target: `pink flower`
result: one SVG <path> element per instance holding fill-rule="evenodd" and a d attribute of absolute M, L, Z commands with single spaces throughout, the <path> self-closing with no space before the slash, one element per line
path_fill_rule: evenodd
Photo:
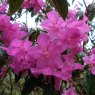
<path fill-rule="evenodd" d="M 80 46 L 82 41 L 83 41 L 85 36 L 78 30 L 80 29 L 75 28 L 71 28 L 69 29 L 64 33 L 62 41 L 64 43 L 64 47 L 67 48 L 72 48 L 78 46 Z"/>
<path fill-rule="evenodd" d="M 7 9 L 7 3 L 6 2 L 2 2 L 2 4 L 0 4 L 0 13 L 6 13 Z"/>
<path fill-rule="evenodd" d="M 41 34 L 38 38 L 38 42 L 37 40 L 38 44 L 37 47 L 34 47 L 34 57 L 38 58 L 37 59 L 37 68 L 41 68 L 39 69 L 44 68 L 49 66 L 51 68 L 60 68 L 60 66 L 62 63 L 62 61 L 60 57 L 61 55 L 61 45 L 59 44 L 58 46 L 56 42 L 53 42 L 51 41 L 49 36 L 48 35 L 43 33 L 44 34 Z M 55 44 L 56 43 L 56 46 Z"/>
<path fill-rule="evenodd" d="M 9 28 L 10 24 L 10 17 L 6 15 L 0 15 L 0 33 L 2 30 L 2 32 Z"/>
<path fill-rule="evenodd" d="M 11 24 L 10 22 L 10 26 L 6 26 L 8 27 L 2 34 L 1 39 L 7 47 L 11 42 L 12 41 L 15 39 L 22 39 L 27 33 L 28 32 L 24 32 L 20 30 L 19 24 L 15 23 L 16 24 Z"/>
<path fill-rule="evenodd" d="M 71 28 L 75 28 L 79 30 L 84 39 L 83 38 L 84 41 L 88 39 L 88 35 L 87 35 L 90 30 L 90 28 L 86 22 L 88 20 L 86 16 L 85 17 L 84 15 L 82 20 L 72 19 L 74 20 L 67 19 L 66 22 L 66 28 L 67 30 Z"/>
<path fill-rule="evenodd" d="M 91 69 L 91 72 L 94 76 L 95 74 L 95 67 L 94 65 Z"/>
<path fill-rule="evenodd" d="M 76 12 L 72 10 L 68 10 L 67 21 L 67 22 L 71 23 L 70 22 L 78 20 L 76 18 Z"/>
<path fill-rule="evenodd" d="M 82 47 L 78 46 L 76 46 L 70 49 L 67 49 L 67 54 L 62 54 L 62 58 L 65 62 L 70 63 L 74 63 L 76 61 L 75 58 L 76 54 L 80 53 L 82 51 Z"/>
<path fill-rule="evenodd" d="M 44 20 L 41 24 L 42 27 L 47 31 L 49 36 L 53 39 L 54 39 L 58 38 L 62 36 L 64 31 L 65 31 L 64 27 L 65 25 L 64 20 L 59 16 L 55 10 L 53 10 L 48 13 L 47 14 L 48 18 Z"/>
<path fill-rule="evenodd" d="M 37 59 L 36 68 L 31 68 L 31 72 L 34 74 L 41 74 L 48 75 L 52 75 L 61 79 L 67 80 L 68 78 L 67 72 L 64 70 L 63 65 L 64 67 L 63 62 L 61 58 L 61 55 L 62 49 L 60 44 L 56 43 L 55 42 L 50 40 L 50 37 L 46 34 L 41 34 L 38 38 L 38 45 L 36 47 L 32 48 L 32 51 L 33 57 Z"/>
<path fill-rule="evenodd" d="M 92 53 L 92 54 L 83 58 L 84 62 L 91 67 L 88 69 L 92 71 L 90 72 L 95 75 L 95 54 Z"/>
<path fill-rule="evenodd" d="M 67 37 L 69 36 L 73 37 L 70 39 L 75 39 L 73 38 L 77 39 L 74 41 L 78 40 L 77 41 L 79 44 L 80 40 L 82 41 L 86 41 L 88 38 L 87 32 L 88 33 L 90 29 L 88 25 L 86 24 L 87 18 L 86 20 L 85 16 L 83 20 L 77 20 L 76 15 L 73 11 L 69 11 L 68 15 L 68 19 L 65 21 L 59 16 L 55 10 L 53 10 L 48 13 L 47 14 L 48 18 L 43 21 L 42 21 L 41 25 L 43 29 L 45 29 L 48 33 L 48 34 L 51 38 L 52 39 L 64 39 L 62 40 L 66 39 L 68 40 Z M 69 43 L 69 41 L 68 44 L 72 44 L 73 47 L 73 43 Z M 77 38 L 81 37 L 80 38 L 80 39 Z M 79 39 L 79 43 L 78 41 Z"/>
<path fill-rule="evenodd" d="M 75 91 L 74 87 L 69 88 L 68 90 L 64 90 L 64 93 L 61 95 L 78 95 Z"/>
<path fill-rule="evenodd" d="M 24 0 L 24 2 L 22 6 L 22 8 L 27 8 L 31 10 L 32 8 L 36 11 L 34 12 L 38 12 L 40 9 L 41 11 L 41 9 L 45 4 L 43 1 L 44 0 L 29 0 L 31 1 L 27 0 Z M 41 7 L 41 8 L 40 8 L 40 7 Z"/>
<path fill-rule="evenodd" d="M 92 54 L 92 55 L 84 57 L 83 59 L 86 64 L 90 65 L 95 64 L 95 54 Z"/>
<path fill-rule="evenodd" d="M 9 46 L 10 47 L 5 48 L 5 49 L 8 54 L 9 55 L 13 58 L 11 64 L 10 63 L 11 68 L 15 71 L 16 74 L 19 74 L 19 72 L 29 68 L 31 68 L 35 67 L 35 63 L 34 65 L 35 61 L 35 60 L 32 56 L 30 52 L 31 52 L 32 43 L 30 41 L 26 40 L 27 41 L 23 41 L 16 39 L 14 40 L 13 40 Z"/>
<path fill-rule="evenodd" d="M 33 57 L 36 58 L 37 61 L 36 66 L 35 68 L 30 68 L 32 73 L 35 75 L 35 74 L 39 74 L 50 75 L 50 76 L 52 75 L 57 78 L 64 80 L 70 80 L 72 77 L 72 71 L 77 69 L 81 69 L 83 68 L 80 64 L 72 62 L 67 61 L 66 62 L 67 58 L 64 63 L 61 56 L 62 51 L 63 53 L 62 47 L 62 43 L 60 43 L 56 40 L 54 40 L 52 41 L 48 35 L 44 33 L 42 34 L 38 37 L 38 41 L 36 42 L 38 42 L 37 46 L 33 47 L 32 48 L 32 52 L 31 52 Z M 70 60 L 69 57 L 68 60 Z M 73 54 L 72 56 L 74 56 Z"/>

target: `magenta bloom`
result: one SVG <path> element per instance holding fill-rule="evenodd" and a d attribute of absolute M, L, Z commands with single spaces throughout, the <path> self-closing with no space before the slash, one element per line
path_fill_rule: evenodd
<path fill-rule="evenodd" d="M 9 47 L 5 48 L 5 49 L 8 54 L 9 55 L 13 58 L 11 64 L 10 63 L 11 68 L 15 71 L 16 74 L 19 74 L 19 72 L 29 68 L 33 68 L 35 66 L 34 62 L 35 64 L 35 59 L 32 57 L 30 51 L 31 53 L 31 49 L 32 43 L 26 40 L 27 41 L 23 41 L 16 39 L 12 41 Z"/>
<path fill-rule="evenodd" d="M 86 40 L 85 39 L 85 35 L 87 34 L 83 35 L 79 30 L 80 29 L 75 28 L 71 28 L 69 29 L 64 33 L 63 37 L 62 41 L 63 40 L 64 47 L 67 48 L 72 48 L 78 46 L 80 46 L 82 41 Z"/>
<path fill-rule="evenodd" d="M 64 28 L 65 24 L 63 19 L 59 16 L 55 10 L 53 10 L 48 13 L 47 14 L 48 18 L 44 20 L 41 24 L 42 27 L 47 31 L 49 36 L 53 39 L 59 38 L 64 34 L 62 33 L 66 30 Z"/>
<path fill-rule="evenodd" d="M 90 29 L 88 25 L 86 23 L 86 18 L 85 16 L 83 20 L 77 20 L 76 15 L 73 11 L 69 11 L 67 20 L 65 21 L 59 16 L 55 10 L 53 10 L 48 13 L 47 14 L 48 18 L 43 21 L 42 21 L 41 25 L 43 29 L 45 29 L 48 33 L 48 34 L 53 40 L 56 39 L 69 40 L 63 43 L 66 44 L 66 43 L 72 45 L 72 47 L 75 43 L 78 44 L 82 42 L 80 41 L 86 41 L 88 38 L 87 32 L 88 33 Z M 73 41 L 70 41 L 71 40 Z"/>
<path fill-rule="evenodd" d="M 8 29 L 10 25 L 10 17 L 6 15 L 0 15 L 0 32 L 2 32 Z"/>
<path fill-rule="evenodd" d="M 83 59 L 86 65 L 89 65 L 90 68 L 88 69 L 92 71 L 90 72 L 95 75 L 95 48 L 93 48 L 91 52 L 90 51 L 89 56 L 87 56 L 83 57 Z"/>
<path fill-rule="evenodd" d="M 12 41 L 15 39 L 22 39 L 27 33 L 28 32 L 24 32 L 20 30 L 19 24 L 15 23 L 16 24 L 11 24 L 11 22 L 9 26 L 6 27 L 8 27 L 2 34 L 1 39 L 7 47 L 11 42 Z"/>
<path fill-rule="evenodd" d="M 74 87 L 69 88 L 68 90 L 64 90 L 64 93 L 61 95 L 78 95 L 75 91 Z"/>
<path fill-rule="evenodd" d="M 83 58 L 84 62 L 88 65 L 91 67 L 89 68 L 91 71 L 91 73 L 95 75 L 95 54 L 91 54 L 90 56 L 87 56 Z"/>
<path fill-rule="evenodd" d="M 62 49 L 60 44 L 56 43 L 55 42 L 50 40 L 50 37 L 46 34 L 41 34 L 38 38 L 38 45 L 32 49 L 33 58 L 34 57 L 37 59 L 36 68 L 31 68 L 31 72 L 37 74 L 52 75 L 56 76 L 61 78 L 63 73 L 59 70 L 63 68 L 63 62 L 61 58 L 61 53 Z M 60 73 L 61 73 L 61 75 L 57 75 Z"/>
<path fill-rule="evenodd" d="M 72 75 L 72 71 L 78 69 L 82 69 L 82 66 L 81 65 L 77 63 L 76 65 L 76 63 L 74 64 L 70 62 L 66 63 L 66 60 L 64 63 L 61 56 L 62 50 L 62 44 L 56 41 L 51 41 L 49 36 L 48 35 L 43 33 L 44 34 L 41 34 L 38 38 L 38 45 L 34 47 L 32 47 L 32 52 L 31 52 L 34 58 L 36 58 L 37 61 L 36 66 L 35 68 L 31 68 L 31 72 L 35 75 L 36 74 L 53 75 L 55 77 L 63 80 L 67 80 L 71 79 Z"/>
<path fill-rule="evenodd" d="M 46 4 L 43 2 L 43 0 L 30 0 L 30 1 L 29 0 L 24 0 L 24 3 L 23 3 L 22 8 L 27 8 L 31 10 L 33 8 L 35 10 L 35 12 L 37 12 L 42 9 L 40 7 L 43 7 Z M 41 6 L 39 7 L 39 6 Z"/>
<path fill-rule="evenodd" d="M 4 14 L 5 12 L 6 14 L 7 8 L 7 2 L 2 1 L 4 2 L 1 3 L 0 1 L 1 5 L 0 3 L 0 13 Z"/>
<path fill-rule="evenodd" d="M 37 68 L 42 69 L 46 67 L 55 68 L 60 68 L 61 65 L 62 67 L 62 61 L 60 57 L 61 55 L 61 45 L 56 43 L 56 46 L 54 41 L 53 43 L 52 41 L 51 41 L 49 36 L 46 34 L 41 34 L 38 38 L 38 42 L 37 40 L 38 44 L 36 47 L 34 47 L 35 52 L 34 50 L 33 54 L 34 52 L 34 57 L 37 58 Z"/>

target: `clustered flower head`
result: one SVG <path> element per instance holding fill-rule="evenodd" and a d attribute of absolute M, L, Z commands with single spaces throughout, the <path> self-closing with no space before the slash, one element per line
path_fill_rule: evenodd
<path fill-rule="evenodd" d="M 39 9 L 40 11 L 43 6 L 44 8 L 45 2 L 42 1 L 44 0 L 24 0 L 23 5 L 22 3 L 22 8 L 27 8 L 31 10 L 33 10 L 33 8 L 35 12 L 39 12 Z"/>
<path fill-rule="evenodd" d="M 16 38 L 16 39 L 20 39 L 24 37 L 27 33 L 22 31 L 21 30 L 19 24 L 17 23 L 12 24 L 10 21 L 10 17 L 6 15 L 0 15 L 0 31 L 2 35 L 0 38 L 4 43 L 7 47 L 11 42 L 13 40 Z"/>
<path fill-rule="evenodd" d="M 19 24 L 17 23 L 11 23 L 10 18 L 10 17 L 4 14 L 0 14 L 0 30 L 1 34 L 0 39 L 4 44 L 5 45 L 3 48 L 7 53 L 8 55 L 12 57 L 12 59 L 9 65 L 13 69 L 15 73 L 19 75 L 20 73 L 21 72 L 25 70 L 30 70 L 33 75 L 37 77 L 38 76 L 41 74 L 42 74 L 45 76 L 53 76 L 55 79 L 55 86 L 56 90 L 59 90 L 60 88 L 60 82 L 61 80 L 68 81 L 72 80 L 72 72 L 75 70 L 79 69 L 83 69 L 84 66 L 80 64 L 80 63 L 76 61 L 75 57 L 78 53 L 83 52 L 83 42 L 88 40 L 88 33 L 90 30 L 90 29 L 86 22 L 87 20 L 86 16 L 84 15 L 82 20 L 78 20 L 76 17 L 76 13 L 74 11 L 70 10 L 69 9 L 68 18 L 64 21 L 55 10 L 53 10 L 46 14 L 48 18 L 47 18 L 41 22 L 41 25 L 44 30 L 48 32 L 46 33 L 42 33 L 38 36 L 36 44 L 35 44 L 27 39 L 22 40 L 22 38 L 26 36 L 27 34 L 27 32 L 21 30 L 21 28 Z M 39 5 L 37 4 L 36 0 L 24 0 L 22 7 L 23 8 L 27 7 L 28 8 L 35 8 L 35 11 L 39 11 L 40 9 Z M 91 55 L 83 58 L 85 63 L 87 64 L 94 65 L 95 61 L 95 53 L 91 53 Z M 76 94 L 74 86 L 63 92 L 62 95 L 78 95 Z M 38 2 L 43 8 L 44 4 L 42 0 L 37 0 Z M 95 74 L 95 68 L 91 67 L 93 68 L 90 69 L 93 74 Z"/>
<path fill-rule="evenodd" d="M 0 5 L 0 14 L 2 14 L 6 13 L 7 9 L 7 4 L 4 0 Z"/>

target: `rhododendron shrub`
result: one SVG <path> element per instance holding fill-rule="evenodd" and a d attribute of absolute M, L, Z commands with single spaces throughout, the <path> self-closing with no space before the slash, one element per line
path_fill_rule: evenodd
<path fill-rule="evenodd" d="M 40 0 L 26 0 L 18 1 L 14 7 L 14 8 L 18 10 L 15 12 L 15 10 L 11 9 L 12 4 L 10 0 L 3 0 L 0 4 L 0 90 L 1 88 L 0 93 L 6 93 L 8 94 L 6 95 L 16 95 L 14 89 L 16 87 L 20 88 L 20 92 L 19 95 L 27 95 L 32 92 L 36 89 L 42 89 L 42 91 L 43 95 L 94 95 L 93 89 L 93 87 L 91 91 L 90 87 L 94 86 L 95 83 L 93 82 L 95 78 L 95 51 L 94 44 L 92 41 L 93 47 L 90 48 L 92 49 L 88 49 L 86 45 L 89 43 L 89 38 L 91 38 L 92 28 L 91 23 L 89 23 L 89 16 L 84 13 L 83 12 L 82 17 L 78 16 L 77 15 L 79 10 L 74 11 L 76 10 L 67 9 L 67 14 L 66 16 L 65 12 L 66 11 L 64 6 L 61 8 L 58 4 L 60 4 L 56 1 L 52 1 L 50 2 L 47 0 L 46 1 Z M 37 24 L 40 23 L 40 27 L 37 26 L 34 30 L 32 24 L 31 26 L 31 30 L 27 24 L 27 14 L 28 12 L 32 14 L 34 13 L 34 15 L 31 15 L 31 19 L 33 16 L 35 20 Z M 20 18 L 23 13 L 26 9 L 26 23 L 20 23 L 15 20 L 16 19 Z M 9 80 L 10 89 L 9 94 L 4 90 L 2 85 Z M 59 11 L 62 11 L 62 8 L 63 8 L 63 13 L 61 14 L 65 14 L 65 15 L 62 16 Z M 18 86 L 14 86 L 14 79 Z M 67 5 L 68 8 L 68 3 L 64 2 L 62 3 Z M 92 78 L 93 76 L 93 81 L 88 79 L 88 78 Z M 20 4 L 22 5 L 17 5 L 17 3 Z M 20 6 L 20 8 L 18 7 L 16 6 Z M 36 15 L 36 19 L 35 19 L 35 15 Z"/>

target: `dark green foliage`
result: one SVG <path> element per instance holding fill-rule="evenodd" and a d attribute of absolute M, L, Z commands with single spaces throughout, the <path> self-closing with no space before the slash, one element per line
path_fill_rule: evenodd
<path fill-rule="evenodd" d="M 0 49 L 0 70 L 4 64 L 5 66 L 6 61 L 8 56 L 4 50 Z"/>
<path fill-rule="evenodd" d="M 55 0 L 52 0 L 52 1 L 54 5 L 54 6 L 63 19 L 65 20 L 68 14 L 68 4 L 67 0 L 57 0 L 59 1 Z"/>
<path fill-rule="evenodd" d="M 16 11 L 20 9 L 22 4 L 24 0 L 9 0 L 9 15 L 13 15 Z"/>
<path fill-rule="evenodd" d="M 88 72 L 83 81 L 83 85 L 88 94 L 89 95 L 95 95 L 95 75 L 93 75 L 89 72 Z"/>
<path fill-rule="evenodd" d="M 35 78 L 32 74 L 31 76 L 27 76 L 25 80 L 25 82 L 22 90 L 21 95 L 27 95 L 34 90 L 35 87 L 41 85 L 39 84 L 43 84 L 41 82 L 43 78 L 43 75 L 41 75 L 37 78 Z"/>
<path fill-rule="evenodd" d="M 95 15 L 95 3 L 91 3 L 93 4 L 88 5 L 87 9 L 87 13 L 86 14 L 89 20 L 92 21 L 94 19 Z"/>

